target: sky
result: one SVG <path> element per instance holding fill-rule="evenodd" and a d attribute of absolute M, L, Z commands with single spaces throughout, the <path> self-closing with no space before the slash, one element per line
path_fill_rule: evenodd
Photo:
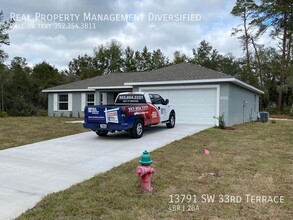
<path fill-rule="evenodd" d="M 28 65 L 32 66 L 45 61 L 61 70 L 68 68 L 68 64 L 72 59 L 84 54 L 93 55 L 93 49 L 114 39 L 120 42 L 125 49 L 129 45 L 132 49 L 141 51 L 145 45 L 150 51 L 160 49 L 172 61 L 174 51 L 178 50 L 190 56 L 192 55 L 192 48 L 197 48 L 201 40 L 206 40 L 223 55 L 230 53 L 237 57 L 243 56 L 243 50 L 237 37 L 231 37 L 231 29 L 241 24 L 241 20 L 229 14 L 237 0 L 127 0 L 48 0 L 44 1 L 34 0 L 1 0 L 0 10 L 4 12 L 4 19 L 14 18 L 15 22 L 13 29 L 9 31 L 10 41 L 10 46 L 3 46 L 4 51 L 8 53 L 9 57 L 8 61 L 17 56 L 26 58 Z M 261 39 L 264 43 L 267 39 Z"/>

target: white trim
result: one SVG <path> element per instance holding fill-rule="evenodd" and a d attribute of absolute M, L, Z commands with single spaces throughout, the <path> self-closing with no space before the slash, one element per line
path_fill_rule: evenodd
<path fill-rule="evenodd" d="M 68 93 L 68 111 L 72 111 L 72 93 Z"/>
<path fill-rule="evenodd" d="M 86 93 L 81 93 L 81 110 L 83 113 L 86 103 Z"/>
<path fill-rule="evenodd" d="M 143 92 L 145 90 L 174 90 L 195 89 L 216 89 L 216 113 L 215 117 L 218 118 L 220 114 L 220 86 L 219 84 L 217 85 L 201 85 L 183 86 L 173 86 L 155 87 L 139 87 L 139 92 Z M 215 125 L 219 126 L 218 125 L 218 121 L 219 120 L 215 119 Z M 176 109 L 176 106 L 175 107 Z"/>
<path fill-rule="evenodd" d="M 94 91 L 92 92 L 96 91 L 93 89 L 89 89 L 90 88 L 86 89 L 67 89 L 61 90 L 63 89 L 57 90 L 42 90 L 42 92 L 49 92 L 47 93 L 54 92 L 60 92 L 64 93 L 71 92 L 81 92 L 85 91 L 83 92 L 90 91 Z"/>
<path fill-rule="evenodd" d="M 132 86 L 108 86 L 110 87 L 104 86 L 106 87 L 88 87 L 88 89 L 95 89 L 93 90 L 98 89 L 128 89 L 128 88 L 132 89 L 134 87 Z"/>
<path fill-rule="evenodd" d="M 190 86 L 172 86 L 156 87 L 139 87 L 139 92 L 145 92 L 143 91 L 144 89 L 149 90 L 168 90 L 173 89 L 177 90 L 188 89 L 200 89 L 213 88 L 217 88 L 220 86 L 218 85 L 194 85 Z"/>
<path fill-rule="evenodd" d="M 158 85 L 164 85 L 168 84 L 170 85 L 179 84 L 183 84 L 202 83 L 213 83 L 226 82 L 230 82 L 238 85 L 253 91 L 259 93 L 259 94 L 263 94 L 264 92 L 258 89 L 239 80 L 234 78 L 225 78 L 221 79 L 213 79 L 195 80 L 184 80 L 170 81 L 166 81 L 148 82 L 134 82 L 124 83 L 124 85 L 129 86 L 129 85 L 136 86 Z"/>
<path fill-rule="evenodd" d="M 102 105 L 107 105 L 108 103 L 108 93 L 101 93 L 102 95 Z"/>
<path fill-rule="evenodd" d="M 264 94 L 264 92 L 254 87 L 235 78 L 225 78 L 221 79 L 213 79 L 193 80 L 186 80 L 168 81 L 164 81 L 144 82 L 128 82 L 124 83 L 124 86 L 112 86 L 106 87 L 108 86 L 100 87 L 89 87 L 86 89 L 67 89 L 61 90 L 63 89 L 57 90 L 42 90 L 42 92 L 49 92 L 47 93 L 54 92 L 81 92 L 94 91 L 99 89 L 103 89 L 107 90 L 112 89 L 132 89 L 134 85 L 135 86 L 159 85 L 164 85 L 168 84 L 171 85 L 182 84 L 203 83 L 213 83 L 226 82 L 230 82 L 260 94 Z"/>
<path fill-rule="evenodd" d="M 233 78 L 226 78 L 222 79 L 213 79 L 195 80 L 185 80 L 167 81 L 163 81 L 145 82 L 131 82 L 125 83 L 123 84 L 127 86 L 130 85 L 134 86 L 145 85 L 158 85 L 175 84 L 184 84 L 201 83 L 205 83 L 222 82 L 227 82 L 232 81 L 235 79 Z"/>
<path fill-rule="evenodd" d="M 216 126 L 219 126 L 219 120 L 216 118 L 219 118 L 220 114 L 220 85 L 217 85 L 217 98 L 216 103 L 217 101 L 216 106 L 216 115 L 215 122 Z"/>
<path fill-rule="evenodd" d="M 58 111 L 58 95 L 59 94 L 55 93 L 53 95 L 53 111 Z"/>
<path fill-rule="evenodd" d="M 248 84 L 237 79 L 236 78 L 233 82 L 238 85 L 246 88 L 253 91 L 258 92 L 256 93 L 264 94 L 264 92 Z"/>

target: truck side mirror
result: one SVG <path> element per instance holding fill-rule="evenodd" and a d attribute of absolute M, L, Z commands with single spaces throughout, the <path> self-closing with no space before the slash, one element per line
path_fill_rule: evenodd
<path fill-rule="evenodd" d="M 169 99 L 166 99 L 164 104 L 167 105 L 169 103 Z"/>

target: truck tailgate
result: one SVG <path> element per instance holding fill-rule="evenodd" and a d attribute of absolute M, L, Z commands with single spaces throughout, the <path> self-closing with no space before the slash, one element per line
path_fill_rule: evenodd
<path fill-rule="evenodd" d="M 100 124 L 113 123 L 119 123 L 121 120 L 121 111 L 122 111 L 120 107 L 109 105 L 111 106 L 89 106 L 85 107 L 85 117 L 84 119 L 85 123 L 96 123 Z"/>

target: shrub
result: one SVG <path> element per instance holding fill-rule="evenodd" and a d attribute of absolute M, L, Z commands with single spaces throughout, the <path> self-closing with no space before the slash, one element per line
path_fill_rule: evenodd
<path fill-rule="evenodd" d="M 221 129 L 225 129 L 225 125 L 224 114 L 220 115 L 219 117 L 215 117 L 214 115 L 214 119 L 215 118 L 218 120 L 219 124 L 219 126 L 217 126 Z"/>
<path fill-rule="evenodd" d="M 220 115 L 218 119 L 219 123 L 219 128 L 224 129 L 225 129 L 225 123 L 224 118 L 224 114 L 221 115 L 221 117 Z"/>
<path fill-rule="evenodd" d="M 7 117 L 8 117 L 8 113 L 4 111 L 0 112 L 0 117 L 4 118 Z"/>
<path fill-rule="evenodd" d="M 36 116 L 48 116 L 48 114 L 47 110 L 38 110 L 36 114 Z"/>

